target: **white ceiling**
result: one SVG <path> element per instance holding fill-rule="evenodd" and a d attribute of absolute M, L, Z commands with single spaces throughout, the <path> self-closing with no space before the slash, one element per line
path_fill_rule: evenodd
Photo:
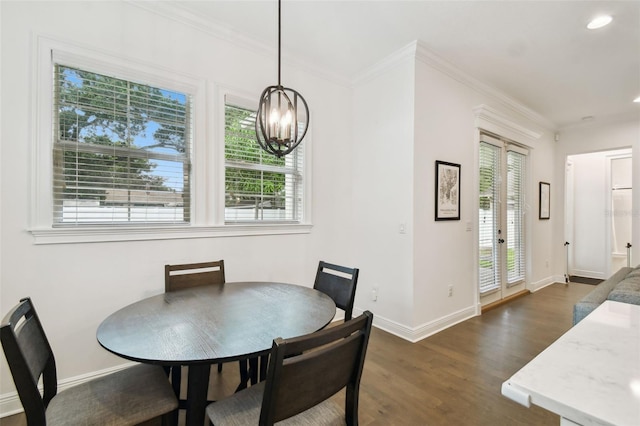
<path fill-rule="evenodd" d="M 583 122 L 583 116 L 604 121 L 620 117 L 640 119 L 640 104 L 631 102 L 640 95 L 640 1 L 514 1 L 419 1 L 287 0 L 282 2 L 282 58 L 294 57 L 327 73 L 351 80 L 376 63 L 415 40 L 420 40 L 431 50 L 467 73 L 529 107 L 561 128 Z M 242 33 L 249 39 L 274 49 L 277 44 L 277 0 L 244 1 L 240 0 L 221 1 L 215 0 L 196 1 L 176 0 L 174 6 L 216 26 Z M 591 18 L 602 13 L 613 15 L 613 24 L 598 30 L 587 30 L 586 25 Z"/>

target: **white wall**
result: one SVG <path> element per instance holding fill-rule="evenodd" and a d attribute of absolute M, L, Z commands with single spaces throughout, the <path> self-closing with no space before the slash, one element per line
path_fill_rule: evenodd
<path fill-rule="evenodd" d="M 352 203 L 355 250 L 363 281 L 358 284 L 356 307 L 363 310 L 368 309 L 375 313 L 374 323 L 398 334 L 406 336 L 405 330 L 413 324 L 413 280 L 412 261 L 414 227 L 413 222 L 413 171 L 414 57 L 409 50 L 383 63 L 355 85 L 353 96 L 354 149 L 352 183 L 353 187 L 353 199 Z M 378 287 L 378 301 L 372 301 L 370 295 L 374 287 Z M 405 226 L 405 233 L 400 233 L 400 225 Z"/>
<path fill-rule="evenodd" d="M 415 290 L 413 325 L 427 333 L 435 331 L 431 325 L 438 322 L 453 323 L 475 314 L 477 300 L 476 257 L 476 234 L 477 202 L 475 198 L 476 150 L 477 131 L 473 108 L 486 102 L 480 94 L 440 70 L 436 69 L 419 55 L 416 65 L 416 122 L 414 191 L 415 203 L 415 250 L 413 255 L 415 276 L 414 284 Z M 460 221 L 435 221 L 435 160 L 460 164 Z M 448 298 L 448 286 L 453 286 L 453 296 Z"/>
<path fill-rule="evenodd" d="M 98 324 L 109 314 L 125 305 L 144 297 L 163 292 L 163 264 L 225 258 L 227 280 L 274 280 L 311 286 L 319 259 L 350 265 L 353 261 L 350 226 L 345 216 L 351 204 L 351 128 L 348 121 L 350 88 L 283 64 L 285 83 L 303 93 L 311 109 L 313 152 L 313 227 L 310 234 L 182 239 L 126 242 L 35 245 L 29 231 L 31 180 L 30 145 L 33 134 L 30 99 L 34 41 L 40 35 L 118 56 L 132 61 L 205 80 L 209 90 L 218 86 L 231 87 L 256 96 L 276 79 L 276 52 L 236 46 L 203 30 L 168 19 L 125 2 L 1 2 L 2 117 L 0 181 L 3 187 L 0 195 L 2 239 L 0 243 L 0 310 L 4 315 L 22 296 L 32 297 L 42 319 L 57 357 L 59 381 L 122 364 L 123 360 L 109 354 L 97 344 L 95 334 Z M 0 361 L 0 402 L 15 397 L 13 383 L 3 355 Z M 215 120 L 214 100 L 210 100 L 205 118 Z M 216 143 L 219 132 L 214 128 L 206 136 L 208 144 Z"/>
<path fill-rule="evenodd" d="M 471 78 L 441 63 L 418 43 L 410 45 L 375 66 L 354 86 L 354 167 L 353 188 L 356 252 L 367 274 L 375 278 L 359 286 L 356 307 L 374 311 L 376 325 L 410 340 L 418 340 L 477 313 L 476 231 L 477 227 L 477 122 L 474 108 L 481 105 L 496 109 L 514 126 L 502 134 L 531 146 L 529 196 L 535 199 L 537 191 L 532 182 L 540 180 L 555 183 L 552 169 L 554 148 L 551 133 L 525 114 L 529 112 Z M 434 168 L 436 159 L 461 164 L 461 221 L 434 221 Z M 551 224 L 529 219 L 529 283 L 534 284 L 532 289 L 553 282 L 552 267 L 539 267 L 550 259 L 548 242 L 551 238 Z M 378 301 L 372 301 L 370 294 L 374 285 L 379 286 Z M 532 129 L 532 137 L 519 133 L 515 129 Z M 529 202 L 528 213 L 537 212 L 537 203 Z M 448 285 L 455 287 L 453 297 L 447 297 Z M 406 224 L 406 235 L 399 232 L 401 224 Z"/>
<path fill-rule="evenodd" d="M 414 270 L 414 326 L 419 334 L 428 334 L 477 313 L 478 293 L 477 287 L 478 169 L 478 131 L 482 128 L 529 147 L 528 180 L 526 187 L 527 259 L 528 263 L 527 288 L 534 290 L 553 281 L 551 269 L 541 265 L 549 258 L 546 245 L 550 235 L 550 226 L 537 218 L 537 181 L 553 182 L 550 164 L 553 156 L 552 132 L 544 127 L 545 121 L 529 110 L 451 66 L 419 45 L 416 69 L 416 120 L 414 192 L 415 217 Z M 461 216 L 459 221 L 434 221 L 434 164 L 436 160 L 461 164 Z M 494 122 L 478 118 L 481 110 L 494 115 Z M 448 286 L 453 286 L 453 296 L 448 298 Z"/>
<path fill-rule="evenodd" d="M 637 265 L 640 261 L 640 200 L 640 173 L 634 173 L 640 169 L 640 129 L 640 116 L 637 115 L 618 120 L 598 120 L 579 126 L 563 129 L 559 134 L 559 140 L 556 144 L 556 153 L 554 161 L 554 171 L 558 179 L 563 179 L 566 159 L 570 155 L 628 148 L 632 148 L 633 162 L 633 192 L 632 225 L 633 234 L 632 265 Z M 563 244 L 565 240 L 565 232 L 562 220 L 554 223 L 553 246 L 556 258 L 564 259 L 565 255 Z M 564 217 L 564 212 L 565 189 L 562 185 L 557 192 L 552 193 L 552 203 L 558 207 L 558 213 Z"/>

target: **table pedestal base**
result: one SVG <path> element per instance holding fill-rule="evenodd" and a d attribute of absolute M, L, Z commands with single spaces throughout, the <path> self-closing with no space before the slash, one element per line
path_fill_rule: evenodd
<path fill-rule="evenodd" d="M 207 398 L 210 374 L 210 364 L 190 364 L 188 370 L 187 402 L 186 411 L 186 426 L 204 426 Z"/>

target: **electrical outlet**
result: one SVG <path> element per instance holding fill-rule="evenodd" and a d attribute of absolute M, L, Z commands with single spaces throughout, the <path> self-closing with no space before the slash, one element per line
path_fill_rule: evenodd
<path fill-rule="evenodd" d="M 374 287 L 372 291 L 372 296 L 371 294 L 372 300 L 373 301 L 377 301 L 378 295 L 378 288 L 376 287 Z"/>
<path fill-rule="evenodd" d="M 453 295 L 453 286 L 451 285 L 449 286 L 448 287 L 448 297 L 452 297 Z"/>

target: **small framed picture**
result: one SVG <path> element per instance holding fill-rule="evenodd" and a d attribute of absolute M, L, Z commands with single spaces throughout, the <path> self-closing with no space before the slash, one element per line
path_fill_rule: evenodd
<path fill-rule="evenodd" d="M 435 221 L 446 220 L 460 220 L 460 183 L 461 165 L 442 161 L 435 161 Z"/>
<path fill-rule="evenodd" d="M 545 220 L 550 219 L 550 184 L 545 182 L 539 182 L 539 220 Z"/>

